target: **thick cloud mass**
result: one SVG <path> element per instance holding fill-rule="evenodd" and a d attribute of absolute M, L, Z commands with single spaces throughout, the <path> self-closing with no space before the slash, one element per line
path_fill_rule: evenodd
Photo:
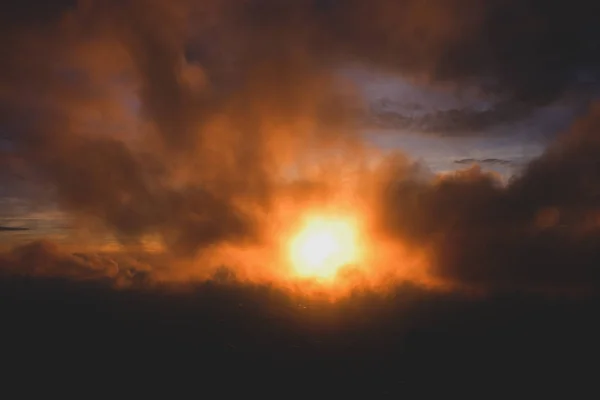
<path fill-rule="evenodd" d="M 119 286 L 129 287 L 144 283 L 146 279 L 146 273 L 150 268 L 147 264 L 130 258 L 128 259 L 118 255 L 111 257 L 107 255 L 87 254 L 78 253 L 72 254 L 63 250 L 57 245 L 47 241 L 40 241 L 14 248 L 11 252 L 0 255 L 0 273 L 4 275 L 23 276 L 49 278 L 66 278 L 75 281 L 92 281 L 103 280 L 107 283 Z"/>
<path fill-rule="evenodd" d="M 395 73 L 427 85 L 437 85 L 459 91 L 475 88 L 480 97 L 497 105 L 482 113 L 441 115 L 454 124 L 432 122 L 436 130 L 473 125 L 486 128 L 498 121 L 520 118 L 541 106 L 571 96 L 590 96 L 600 69 L 599 29 L 595 1 L 521 0 L 403 0 L 321 0 L 121 1 L 39 2 L 30 0 L 3 6 L 0 57 L 0 132 L 10 145 L 10 157 L 27 171 L 27 178 L 50 187 L 63 210 L 94 225 L 99 224 L 127 243 L 155 235 L 176 255 L 190 255 L 213 244 L 258 242 L 264 239 L 264 226 L 280 194 L 294 192 L 281 172 L 307 161 L 316 149 L 336 148 L 350 160 L 362 146 L 359 134 L 353 129 L 353 111 L 363 101 L 337 72 L 349 65 Z M 373 177 L 372 182 L 381 182 L 379 202 L 370 205 L 388 235 L 433 253 L 433 274 L 461 283 L 495 286 L 558 287 L 596 287 L 600 282 L 596 266 L 599 260 L 597 199 L 600 179 L 596 158 L 600 151 L 596 137 L 600 115 L 596 109 L 506 188 L 476 169 L 428 181 L 409 173 Z M 84 261 L 67 257 L 56 265 L 80 265 Z M 53 253 L 44 245 L 33 253 Z M 305 187 L 319 187 L 319 181 Z"/>
<path fill-rule="evenodd" d="M 523 174 L 504 187 L 492 176 L 474 168 L 429 182 L 400 177 L 382 196 L 385 222 L 390 232 L 418 245 L 430 246 L 435 259 L 435 273 L 453 280 L 495 287 L 511 287 L 515 286 L 544 288 L 577 287 L 597 288 L 600 276 L 599 263 L 600 225 L 598 203 L 598 192 L 600 181 L 597 159 L 600 149 L 598 142 L 600 114 L 597 106 L 589 116 L 575 124 L 572 130 L 542 156 L 530 164 Z"/>

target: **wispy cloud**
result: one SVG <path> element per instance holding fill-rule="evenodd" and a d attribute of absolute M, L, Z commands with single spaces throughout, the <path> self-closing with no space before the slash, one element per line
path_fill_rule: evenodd
<path fill-rule="evenodd" d="M 15 232 L 28 231 L 31 229 L 24 227 L 16 227 L 4 226 L 0 226 L 0 232 Z"/>

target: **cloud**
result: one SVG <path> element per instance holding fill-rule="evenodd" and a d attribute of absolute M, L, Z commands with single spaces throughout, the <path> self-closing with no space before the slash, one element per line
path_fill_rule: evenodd
<path fill-rule="evenodd" d="M 358 159 L 369 150 L 353 126 L 353 112 L 363 100 L 338 71 L 349 64 L 397 74 L 424 84 L 460 91 L 474 86 L 478 95 L 496 105 L 487 111 L 453 110 L 435 113 L 415 122 L 400 116 L 403 123 L 454 133 L 467 129 L 485 129 L 500 122 L 523 117 L 533 110 L 568 95 L 584 96 L 577 79 L 583 72 L 595 79 L 600 62 L 596 39 L 600 34 L 593 1 L 573 0 L 567 8 L 557 1 L 512 0 L 356 1 L 261 0 L 239 1 L 110 1 L 59 2 L 29 14 L 25 7 L 15 7 L 0 39 L 0 130 L 12 146 L 10 158 L 21 162 L 28 180 L 52 189 L 52 197 L 63 210 L 90 228 L 107 229 L 124 244 L 139 243 L 149 236 L 158 238 L 170 252 L 184 258 L 223 244 L 238 246 L 266 241 L 266 228 L 283 194 L 303 193 L 302 199 L 333 192 L 344 177 L 323 165 L 322 172 L 298 179 L 309 183 L 300 185 L 283 172 L 315 164 L 314 157 L 334 148 L 345 162 Z M 473 168 L 455 175 L 426 179 L 405 171 L 388 182 L 374 174 L 367 179 L 382 192 L 379 204 L 368 204 L 381 215 L 383 232 L 431 252 L 437 277 L 483 286 L 514 286 L 598 285 L 592 262 L 596 260 L 595 208 L 597 179 L 595 157 L 600 151 L 594 139 L 596 111 L 567 137 L 529 167 L 506 188 L 492 176 Z M 57 254 L 55 249 L 38 245 L 32 251 L 59 260 L 47 265 L 48 270 L 68 270 L 88 261 Z"/>
<path fill-rule="evenodd" d="M 0 226 L 0 232 L 11 232 L 28 231 L 29 229 L 30 228 L 22 227 L 14 227 L 4 226 Z"/>
<path fill-rule="evenodd" d="M 484 173 L 476 167 L 430 181 L 417 180 L 400 176 L 382 196 L 382 218 L 388 232 L 417 246 L 428 248 L 432 255 L 434 274 L 452 281 L 490 288 L 585 289 L 598 289 L 600 277 L 596 266 L 600 260 L 600 223 L 597 203 L 600 180 L 597 157 L 600 152 L 597 137 L 600 126 L 600 109 L 596 106 L 587 117 L 580 121 L 542 156 L 531 163 L 521 175 L 505 186 L 492 175 Z"/>
<path fill-rule="evenodd" d="M 479 159 L 473 158 L 464 158 L 466 159 L 462 159 L 456 160 L 453 162 L 456 164 L 477 164 L 498 165 L 511 165 L 513 162 L 509 160 L 494 158 Z"/>
<path fill-rule="evenodd" d="M 11 251 L 0 254 L 0 273 L 3 279 L 12 279 L 16 277 L 57 278 L 70 280 L 74 282 L 83 281 L 104 281 L 118 287 L 148 284 L 148 274 L 151 268 L 147 265 L 134 259 L 129 256 L 116 254 L 111 257 L 107 254 L 79 253 L 70 253 L 53 242 L 42 240 L 15 247 Z"/>
<path fill-rule="evenodd" d="M 408 114 L 401 112 L 372 109 L 370 113 L 364 117 L 367 126 L 372 125 L 389 129 L 411 130 L 416 132 L 431 133 L 443 136 L 456 136 L 482 134 L 491 128 L 517 122 L 530 115 L 531 109 L 522 105 L 509 103 L 495 104 L 491 109 L 481 110 L 469 108 L 455 109 L 421 113 L 418 115 Z"/>

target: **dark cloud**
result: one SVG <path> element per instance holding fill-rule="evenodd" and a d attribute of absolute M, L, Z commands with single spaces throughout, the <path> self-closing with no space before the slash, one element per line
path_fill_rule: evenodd
<path fill-rule="evenodd" d="M 491 165 L 511 165 L 513 162 L 509 160 L 494 158 L 477 159 L 475 158 L 466 158 L 453 161 L 456 164 L 470 164 Z"/>
<path fill-rule="evenodd" d="M 29 229 L 30 228 L 22 227 L 16 227 L 4 226 L 0 226 L 0 232 L 13 232 L 28 231 Z"/>
<path fill-rule="evenodd" d="M 392 111 L 382 111 L 372 107 L 370 112 L 365 115 L 363 124 L 390 129 L 409 130 L 421 133 L 431 133 L 442 136 L 454 136 L 482 134 L 491 128 L 517 122 L 530 114 L 530 107 L 522 104 L 503 103 L 494 105 L 491 109 L 479 110 L 467 108 L 428 112 L 419 112 L 420 115 L 408 114 Z"/>
<path fill-rule="evenodd" d="M 75 282 L 82 281 L 104 282 L 114 286 L 129 286 L 147 283 L 147 274 L 152 268 L 144 263 L 127 256 L 120 255 L 71 253 L 52 242 L 43 240 L 15 247 L 11 251 L 0 254 L 0 275 L 2 280 L 12 277 L 30 277 L 67 279 Z"/>
<path fill-rule="evenodd" d="M 59 0 L 51 2 L 47 2 L 42 0 L 25 0 L 23 1 L 4 1 L 0 6 L 0 19 L 3 28 L 26 25 L 30 26 L 35 24 L 46 23 L 49 21 L 59 19 L 66 10 L 75 8 L 77 4 L 77 0 Z"/>
<path fill-rule="evenodd" d="M 433 1 L 426 4 L 418 1 L 347 1 L 331 2 L 324 8 L 319 2 L 303 1 L 289 2 L 283 5 L 277 1 L 250 1 L 236 10 L 237 24 L 231 31 L 241 31 L 248 49 L 256 50 L 255 39 L 260 38 L 265 55 L 279 60 L 289 54 L 290 50 L 307 52 L 321 63 L 341 63 L 350 60 L 369 66 L 423 79 L 431 83 L 444 83 L 461 86 L 473 86 L 499 100 L 496 108 L 490 111 L 459 117 L 461 113 L 451 112 L 448 118 L 465 118 L 479 125 L 523 117 L 533 107 L 550 103 L 568 91 L 589 88 L 578 85 L 578 77 L 584 74 L 597 77 L 599 28 L 593 19 L 595 3 L 588 0 L 578 0 L 566 5 L 561 0 L 541 1 L 532 0 L 520 1 L 473 0 L 465 1 Z"/>
<path fill-rule="evenodd" d="M 227 147 L 217 143 L 218 149 L 206 148 L 204 152 L 197 148 L 203 136 L 199 124 L 208 122 L 202 115 L 202 109 L 211 110 L 211 118 L 216 118 L 216 109 L 226 113 L 225 106 L 203 105 L 202 99 L 181 79 L 185 65 L 183 58 L 183 39 L 169 37 L 181 28 L 178 19 L 169 24 L 168 16 L 175 12 L 170 5 L 155 2 L 147 7 L 135 1 L 115 8 L 108 2 L 97 9 L 84 3 L 78 12 L 43 28 L 42 32 L 18 26 L 7 36 L 5 74 L 1 103 L 3 111 L 2 124 L 16 145 L 15 150 L 34 170 L 33 179 L 53 184 L 58 202 L 65 209 L 78 215 L 98 219 L 116 232 L 119 237 L 135 240 L 146 234 L 160 234 L 174 251 L 188 254 L 209 243 L 255 236 L 250 215 L 245 215 L 233 205 L 234 197 L 251 191 L 259 199 L 267 178 L 260 175 L 263 159 L 250 136 L 237 146 Z M 150 148 L 132 148 L 105 123 L 116 117 L 114 108 L 119 109 L 119 95 L 104 92 L 103 86 L 114 84 L 122 73 L 131 73 L 139 83 L 143 112 L 155 126 L 142 134 Z M 188 174 L 194 170 L 204 171 L 175 186 L 175 174 Z M 215 165 L 230 152 L 233 166 Z M 102 58 L 102 51 L 116 54 L 115 61 Z M 152 132 L 157 132 L 162 144 L 153 145 Z M 106 133 L 95 136 L 89 130 L 93 129 Z M 99 119 L 87 117 L 90 113 L 99 113 Z M 225 127 L 212 135 L 223 135 Z M 98 12 L 99 16 L 90 16 L 87 12 Z M 46 30 L 56 36 L 44 36 Z"/>
<path fill-rule="evenodd" d="M 340 42 L 345 38 L 347 52 L 369 62 L 375 62 L 438 81 L 473 83 L 485 91 L 509 98 L 512 107 L 519 103 L 530 104 L 542 104 L 554 99 L 574 84 L 582 70 L 597 75 L 598 61 L 598 28 L 593 17 L 594 2 L 581 0 L 566 4 L 561 1 L 512 1 L 476 0 L 472 1 L 435 1 L 424 4 L 414 1 L 380 1 L 362 5 L 358 2 L 338 2 L 338 8 L 346 10 L 346 20 L 333 12 L 329 13 L 333 26 L 338 26 Z"/>
<path fill-rule="evenodd" d="M 598 203 L 600 180 L 597 158 L 600 114 L 597 106 L 589 116 L 575 124 L 572 130 L 542 156 L 530 164 L 523 173 L 505 187 L 494 177 L 475 167 L 428 182 L 400 177 L 384 195 L 383 217 L 389 231 L 416 245 L 428 248 L 434 260 L 434 273 L 449 280 L 488 287 L 512 287 L 550 289 L 564 288 L 597 290 L 600 283 L 600 275 L 596 266 L 600 260 L 600 225 Z"/>
<path fill-rule="evenodd" d="M 150 175 L 152 168 L 137 158 L 119 141 L 102 139 L 89 142 L 85 140 L 79 143 L 69 143 L 72 147 L 64 160 L 53 160 L 48 169 L 57 187 L 60 203 L 68 210 L 101 218 L 104 223 L 127 237 L 139 237 L 144 234 L 161 234 L 173 251 L 185 253 L 193 252 L 198 247 L 222 240 L 237 239 L 253 235 L 253 225 L 251 220 L 237 211 L 228 198 L 220 197 L 199 185 L 192 185 L 179 189 L 173 189 L 166 183 L 162 183 L 160 172 Z"/>

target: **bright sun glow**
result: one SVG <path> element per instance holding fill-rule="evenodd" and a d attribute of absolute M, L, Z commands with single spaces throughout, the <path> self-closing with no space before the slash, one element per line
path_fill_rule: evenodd
<path fill-rule="evenodd" d="M 300 232 L 293 238 L 290 244 L 290 253 L 291 261 L 296 273 L 303 277 L 311 277 L 325 279 L 333 278 L 341 267 L 358 262 L 359 257 L 358 236 L 357 227 L 349 220 L 334 218 L 313 218 L 306 221 Z"/>

